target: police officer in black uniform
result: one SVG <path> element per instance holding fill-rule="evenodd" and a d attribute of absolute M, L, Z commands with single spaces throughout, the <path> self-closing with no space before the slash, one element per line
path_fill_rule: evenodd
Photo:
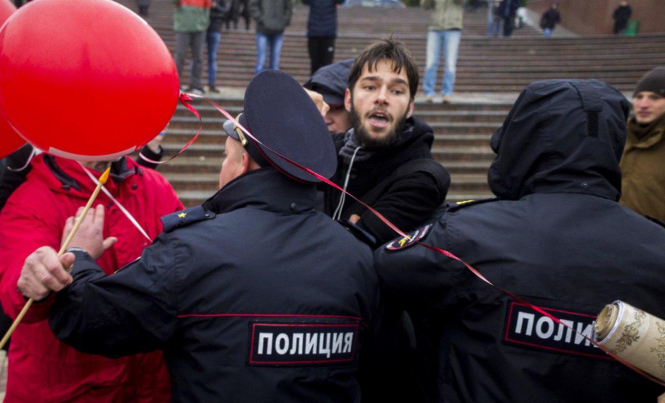
<path fill-rule="evenodd" d="M 619 162 L 626 138 L 626 121 L 630 106 L 621 93 L 601 81 L 556 80 L 533 83 L 522 92 L 501 129 L 494 134 L 490 144 L 497 155 L 489 170 L 489 183 L 497 199 L 466 203 L 450 208 L 437 222 L 419 229 L 409 238 L 399 239 L 376 250 L 376 263 L 381 282 L 399 297 L 409 312 L 426 318 L 432 327 L 426 335 L 418 328 L 419 336 L 433 340 L 433 349 L 420 352 L 437 360 L 430 378 L 431 401 L 442 402 L 570 403 L 579 402 L 655 402 L 663 389 L 615 361 L 583 337 L 484 283 L 458 262 L 418 245 L 418 241 L 447 250 L 469 263 L 497 285 L 538 306 L 589 337 L 592 333 L 592 321 L 605 305 L 618 299 L 665 319 L 665 228 L 617 204 L 622 189 Z"/>
<path fill-rule="evenodd" d="M 114 357 L 162 349 L 172 380 L 173 402 L 359 402 L 359 357 L 375 321 L 378 304 L 378 280 L 374 270 L 371 250 L 338 224 L 314 209 L 317 179 L 284 160 L 227 123 L 226 158 L 220 174 L 220 191 L 200 206 L 163 218 L 164 232 L 144 252 L 140 259 L 108 277 L 93 261 L 101 247 L 93 245 L 88 230 L 94 226 L 96 217 L 86 222 L 72 243 L 75 260 L 71 273 L 74 282 L 58 293 L 49 322 L 57 338 L 84 352 Z M 321 115 L 299 84 L 281 71 L 266 71 L 256 76 L 246 89 L 244 113 L 238 122 L 258 139 L 279 153 L 327 177 L 336 170 L 336 151 Z M 42 257 L 45 267 L 51 267 L 51 261 Z M 64 257 L 65 266 L 72 259 Z"/>

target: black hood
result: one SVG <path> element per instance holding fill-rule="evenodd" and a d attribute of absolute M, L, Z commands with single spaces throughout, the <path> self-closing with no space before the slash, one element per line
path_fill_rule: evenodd
<path fill-rule="evenodd" d="M 491 147 L 497 155 L 490 168 L 488 179 L 491 189 L 500 199 L 515 200 L 533 193 L 579 193 L 595 195 L 617 201 L 621 193 L 621 173 L 619 165 L 626 138 L 626 122 L 630 109 L 630 104 L 620 92 L 606 83 L 595 80 L 550 80 L 533 83 L 525 88 L 513 106 L 502 127 L 492 136 Z"/>

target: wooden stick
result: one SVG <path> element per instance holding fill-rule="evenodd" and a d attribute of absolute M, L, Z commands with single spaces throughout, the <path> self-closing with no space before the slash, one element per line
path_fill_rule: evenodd
<path fill-rule="evenodd" d="M 61 247 L 58 256 L 64 255 L 73 237 L 79 228 L 84 218 L 96 199 L 102 187 L 107 181 L 110 171 L 110 166 L 102 175 L 96 188 L 87 203 L 82 214 L 78 217 L 72 230 Z M 5 335 L 0 342 L 0 349 L 4 346 L 23 318 L 34 301 L 33 298 L 30 298 L 18 315 Z"/>

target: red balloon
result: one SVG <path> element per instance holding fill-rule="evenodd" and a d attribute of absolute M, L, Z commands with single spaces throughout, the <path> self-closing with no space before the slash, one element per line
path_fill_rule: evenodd
<path fill-rule="evenodd" d="M 25 140 L 19 136 L 2 116 L 0 116 L 0 159 L 12 153 L 25 144 Z"/>
<path fill-rule="evenodd" d="M 127 8 L 109 0 L 39 0 L 28 3 L 17 11 L 0 30 L 0 110 L 18 133 L 34 146 L 50 153 L 83 161 L 110 160 L 136 150 L 160 133 L 172 117 L 179 97 L 179 83 L 175 64 L 167 47 L 155 31 L 143 20 Z"/>
<path fill-rule="evenodd" d="M 11 127 L 0 113 L 0 158 L 3 158 L 21 147 L 25 142 Z M 0 0 L 0 28 L 15 10 L 16 12 L 16 6 L 8 0 Z"/>
<path fill-rule="evenodd" d="M 0 28 L 4 23 L 15 10 L 16 12 L 16 8 L 13 3 L 9 0 L 0 0 Z"/>

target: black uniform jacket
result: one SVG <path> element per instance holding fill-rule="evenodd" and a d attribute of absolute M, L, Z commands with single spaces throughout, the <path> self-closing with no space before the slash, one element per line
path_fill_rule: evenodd
<path fill-rule="evenodd" d="M 292 182 L 271 167 L 251 172 L 229 183 L 204 205 L 163 218 L 165 230 L 137 261 L 106 277 L 86 253 L 77 252 L 72 274 L 75 281 L 58 295 L 49 321 L 57 338 L 84 352 L 114 357 L 159 349 L 163 350 L 171 377 L 174 402 L 356 402 L 360 400 L 357 374 L 361 348 L 378 306 L 378 280 L 374 271 L 371 251 L 342 227 L 314 209 L 315 187 Z"/>
<path fill-rule="evenodd" d="M 430 150 L 434 139 L 431 127 L 419 119 L 409 118 L 395 143 L 387 147 L 374 150 L 374 154 L 367 160 L 354 162 L 351 168 L 347 191 L 375 209 L 403 231 L 410 231 L 429 219 L 437 208 L 445 199 L 450 183 L 450 177 L 447 171 L 433 158 Z M 374 236 L 380 245 L 394 237 L 395 233 L 376 216 L 347 195 L 342 213 L 342 219 L 348 219 L 353 213 L 362 217 L 358 224 L 364 230 Z M 328 215 L 332 215 L 339 203 L 341 192 L 327 185 L 325 191 L 325 210 Z M 338 160 L 338 168 L 331 180 L 340 186 L 344 185 L 349 166 L 340 156 Z M 343 145 L 344 134 L 337 134 L 333 136 L 338 152 Z"/>
<path fill-rule="evenodd" d="M 618 299 L 665 319 L 665 229 L 618 204 L 621 180 L 618 163 L 625 138 L 625 113 L 628 107 L 618 92 L 599 82 L 564 83 L 557 81 L 532 84 L 521 95 L 503 127 L 491 140 L 497 155 L 489 174 L 491 188 L 500 199 L 461 204 L 448 210 L 436 223 L 419 232 L 419 241 L 448 250 L 472 265 L 492 282 L 542 308 L 587 335 L 591 335 L 592 322 L 604 306 Z M 479 280 L 461 264 L 407 240 L 398 240 L 375 251 L 377 271 L 386 288 L 397 295 L 409 311 L 429 319 L 433 349 L 421 353 L 437 358 L 431 385 L 435 402 L 508 402 L 512 403 L 589 402 L 654 402 L 663 389 L 613 360 L 579 336 Z M 592 94 L 600 92 L 607 101 L 600 101 Z"/>

